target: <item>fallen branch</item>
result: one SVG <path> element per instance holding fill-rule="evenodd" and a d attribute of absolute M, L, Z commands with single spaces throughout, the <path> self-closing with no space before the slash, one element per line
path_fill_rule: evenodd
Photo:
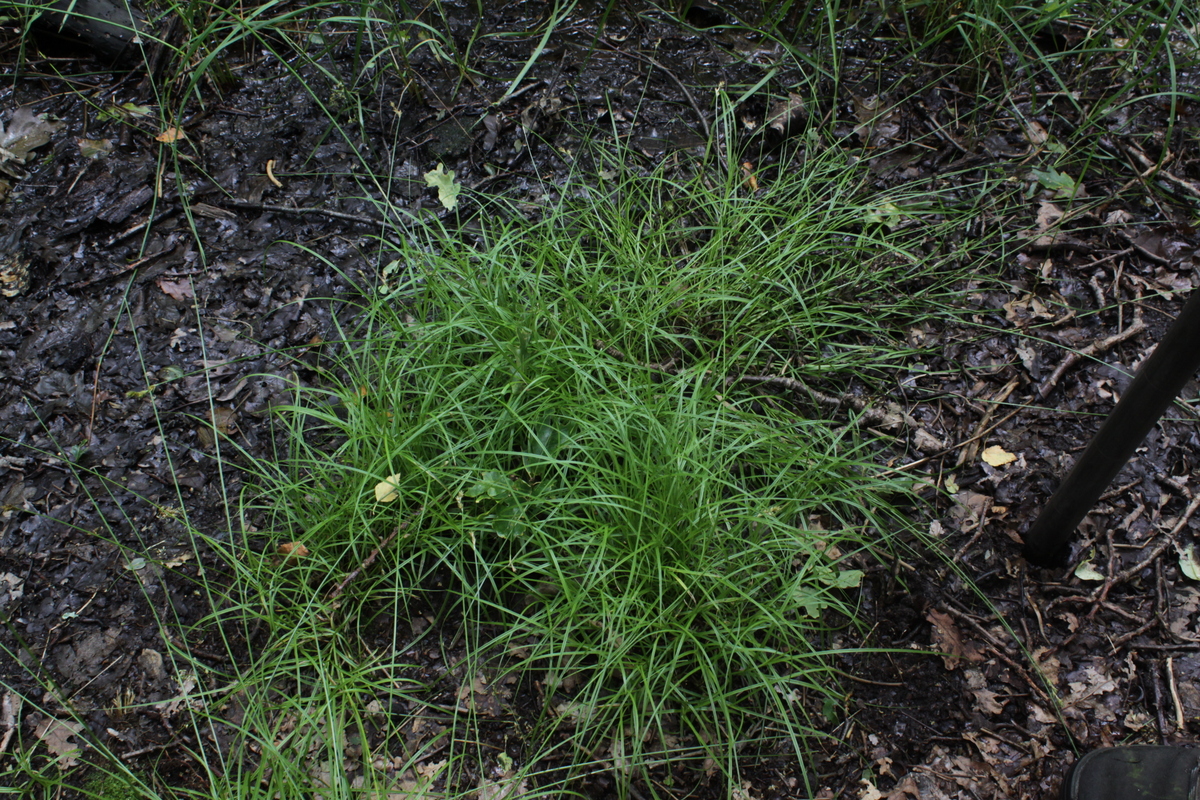
<path fill-rule="evenodd" d="M 1188 180 L 1179 177 L 1167 171 L 1153 161 L 1142 151 L 1132 146 L 1124 146 L 1124 151 L 1146 169 L 1140 177 L 1162 177 L 1186 190 L 1195 196 L 1200 197 L 1200 185 Z M 1171 159 L 1172 155 L 1168 153 L 1163 163 Z"/>
<path fill-rule="evenodd" d="M 946 445 L 927 431 L 918 421 L 893 402 L 888 402 L 886 410 L 876 408 L 861 398 L 846 394 L 835 396 L 817 390 L 798 380 L 781 376 L 759 375 L 744 375 L 725 379 L 726 386 L 741 382 L 749 382 L 777 386 L 807 394 L 811 399 L 820 405 L 831 408 L 849 406 L 859 413 L 867 424 L 878 427 L 892 433 L 908 429 L 918 434 L 922 440 L 918 444 L 921 450 L 944 449 Z"/>
<path fill-rule="evenodd" d="M 1038 391 L 1038 398 L 1044 400 L 1055 387 L 1064 374 L 1068 370 L 1084 357 L 1093 357 L 1103 353 L 1114 346 L 1131 338 L 1142 332 L 1147 328 L 1143 319 L 1140 306 L 1135 306 L 1135 314 L 1134 321 L 1124 330 L 1105 339 L 1093 343 L 1079 350 L 1068 353 L 1051 374 L 1042 384 Z"/>

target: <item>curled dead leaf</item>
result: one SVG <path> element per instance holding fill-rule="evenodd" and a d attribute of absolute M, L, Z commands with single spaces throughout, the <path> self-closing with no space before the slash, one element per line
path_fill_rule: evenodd
<path fill-rule="evenodd" d="M 302 543 L 293 541 L 279 545 L 277 552 L 286 559 L 291 560 L 298 560 L 308 555 L 310 551 Z"/>
<path fill-rule="evenodd" d="M 172 126 L 168 126 L 162 133 L 155 137 L 156 141 L 163 143 L 173 143 L 187 139 L 185 132 L 181 129 Z"/>
<path fill-rule="evenodd" d="M 397 488 L 401 481 L 402 476 L 398 474 L 393 474 L 386 479 L 375 486 L 375 494 L 377 502 L 386 503 L 393 502 L 399 498 L 399 493 Z"/>
<path fill-rule="evenodd" d="M 155 281 L 162 291 L 173 299 L 181 302 L 195 298 L 191 282 L 187 280 L 176 280 L 168 278 L 165 276 L 161 276 Z"/>
<path fill-rule="evenodd" d="M 931 639 L 935 649 L 941 651 L 944 664 L 949 671 L 958 667 L 963 659 L 972 662 L 984 661 L 984 656 L 980 651 L 979 646 L 974 643 L 964 641 L 960 632 L 951 616 L 936 609 L 930 609 L 926 618 L 933 626 Z"/>

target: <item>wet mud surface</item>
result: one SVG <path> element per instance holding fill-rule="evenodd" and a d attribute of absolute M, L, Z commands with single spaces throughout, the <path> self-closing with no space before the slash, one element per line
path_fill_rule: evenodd
<path fill-rule="evenodd" d="M 180 516 L 218 538 L 236 530 L 242 476 L 215 459 L 272 458 L 283 441 L 270 416 L 297 382 L 314 382 L 337 316 L 377 283 L 389 253 L 384 198 L 413 224 L 436 215 L 469 233 L 477 205 L 449 217 L 421 176 L 441 162 L 468 187 L 517 197 L 533 213 L 587 139 L 619 137 L 652 162 L 701 146 L 714 127 L 713 87 L 754 85 L 782 60 L 770 40 L 720 28 L 701 12 L 685 27 L 656 12 L 617 7 L 602 29 L 586 14 L 568 22 L 513 92 L 505 93 L 536 45 L 528 36 L 485 40 L 473 55 L 491 76 L 469 78 L 425 52 L 414 54 L 413 73 L 369 82 L 352 78 L 353 48 L 347 39 L 297 77 L 248 48 L 226 81 L 179 123 L 187 141 L 173 152 L 135 108 L 155 101 L 145 76 L 88 70 L 86 56 L 31 58 L 24 78 L 0 89 L 0 118 L 27 106 L 62 122 L 12 183 L 0 215 L 28 262 L 27 287 L 0 301 L 0 604 L 4 617 L 0 685 L 46 705 L 11 718 L 26 740 L 100 739 L 127 761 L 153 769 L 167 785 L 202 787 L 203 771 L 189 759 L 185 685 L 169 662 L 170 636 L 219 667 L 227 652 L 200 623 L 212 609 L 199 577 L 223 569 L 212 553 L 196 553 Z M 1113 200 L 1072 221 L 1068 239 L 1019 238 L 1067 208 L 1048 191 L 982 211 L 971 236 L 993 249 L 1006 289 L 964 287 L 973 326 L 913 329 L 909 337 L 925 353 L 890 394 L 945 450 L 903 435 L 883 458 L 934 477 L 942 493 L 928 534 L 956 556 L 953 563 L 908 555 L 871 570 L 861 598 L 866 633 L 841 643 L 892 648 L 890 653 L 845 658 L 847 710 L 815 764 L 822 797 L 1048 797 L 1078 750 L 1120 742 L 1191 742 L 1200 728 L 1200 590 L 1182 571 L 1179 553 L 1195 540 L 1197 435 L 1194 406 L 1169 411 L 1087 520 L 1078 551 L 1094 573 L 1029 569 L 1020 558 L 1018 539 L 1194 286 L 1198 236 L 1189 224 L 1187 183 L 1200 180 L 1194 139 L 1171 142 L 1173 181 L 1129 189 L 1130 171 L 1098 172 L 1085 191 Z M 779 99 L 793 86 L 821 99 L 802 113 L 828 117 L 845 138 L 823 146 L 886 149 L 870 168 L 878 186 L 972 184 L 990 176 L 1021 176 L 1037 141 L 1028 120 L 1050 125 L 1047 111 L 1027 104 L 1025 121 L 948 80 L 879 71 L 887 52 L 866 41 L 849 47 L 841 86 L 784 71 L 737 106 L 739 145 L 765 177 L 803 115 Z M 1113 152 L 1157 158 L 1167 109 L 1131 103 L 1103 134 Z M 477 692 L 505 741 L 538 699 L 530 686 Z M 800 777 L 793 763 L 770 759 L 747 770 L 746 797 L 794 797 Z M 466 701 L 443 646 L 413 650 L 414 674 L 440 688 L 447 708 Z M 681 796 L 716 796 L 719 784 L 689 773 L 674 777 Z M 529 27 L 516 6 L 488 14 L 490 30 Z M 376 621 L 364 638 L 432 625 L 428 619 Z M 87 729 L 55 728 L 56 696 L 67 699 Z M 337 118 L 346 136 L 334 132 L 318 101 L 364 111 Z M 899 108 L 880 120 L 868 112 L 885 87 Z M 433 732 L 452 724 L 431 714 L 412 727 Z M 1014 457 L 997 467 L 980 457 L 991 446 Z M 596 797 L 617 791 L 602 777 L 583 789 Z M 1178 113 L 1195 130 L 1200 107 L 1185 103 Z M 1069 364 L 1068 349 L 1110 343 Z M 54 78 L 55 65 L 80 68 L 81 78 Z M 84 142 L 106 142 L 103 157 L 91 158 Z M 1049 695 L 1062 697 L 1061 720 Z"/>

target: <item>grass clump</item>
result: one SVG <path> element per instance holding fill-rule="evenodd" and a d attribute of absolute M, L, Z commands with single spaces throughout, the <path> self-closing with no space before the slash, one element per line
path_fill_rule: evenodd
<path fill-rule="evenodd" d="M 269 532 L 307 548 L 303 559 L 238 560 L 247 587 L 262 598 L 278 652 L 319 654 L 320 670 L 340 670 L 386 625 L 402 641 L 413 616 L 437 615 L 447 650 L 463 644 L 455 707 L 471 731 L 497 696 L 530 698 L 509 710 L 533 726 L 546 750 L 526 753 L 526 767 L 560 749 L 583 771 L 603 767 L 627 777 L 665 759 L 707 759 L 733 780 L 740 755 L 784 750 L 801 754 L 816 722 L 836 715 L 842 693 L 831 676 L 832 633 L 851 619 L 865 551 L 902 525 L 890 501 L 908 488 L 882 475 L 854 424 L 834 423 L 791 397 L 756 392 L 745 376 L 835 379 L 873 370 L 902 357 L 887 320 L 914 319 L 922 292 L 896 292 L 898 286 L 928 285 L 930 266 L 864 229 L 846 168 L 815 162 L 771 191 L 752 196 L 734 176 L 668 180 L 662 173 L 627 177 L 608 193 L 576 193 L 532 223 L 497 205 L 471 245 L 433 228 L 389 255 L 405 276 L 354 309 L 341 354 L 320 388 L 302 390 L 286 419 L 294 446 L 287 467 L 268 480 Z M 359 664 L 356 681 L 320 680 L 358 694 L 341 708 L 362 707 L 363 680 L 389 692 Z"/>

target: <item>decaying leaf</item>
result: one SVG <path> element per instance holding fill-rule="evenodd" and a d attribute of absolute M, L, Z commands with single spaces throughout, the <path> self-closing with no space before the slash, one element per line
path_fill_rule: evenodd
<path fill-rule="evenodd" d="M 1105 580 L 1105 576 L 1097 570 L 1091 561 L 1087 560 L 1080 563 L 1074 571 L 1075 577 L 1083 581 L 1088 581 L 1093 582 Z"/>
<path fill-rule="evenodd" d="M 453 210 L 457 207 L 458 196 L 462 188 L 461 184 L 455 182 L 455 172 L 446 170 L 443 164 L 439 163 L 435 169 L 423 175 L 428 186 L 437 188 L 439 201 L 448 210 Z"/>
<path fill-rule="evenodd" d="M 190 281 L 184 280 L 174 280 L 161 275 L 156 281 L 157 284 L 162 291 L 173 299 L 180 302 L 192 299 L 194 298 L 194 292 Z"/>
<path fill-rule="evenodd" d="M 1193 580 L 1200 581 L 1200 563 L 1197 562 L 1194 544 L 1190 544 L 1185 547 L 1177 547 L 1180 570 L 1188 579 Z"/>
<path fill-rule="evenodd" d="M 1000 467 L 1015 461 L 1017 457 L 1013 454 L 1006 451 L 999 445 L 994 445 L 985 449 L 981 454 L 982 459 L 989 465 L 995 467 Z"/>
<path fill-rule="evenodd" d="M 183 130 L 170 125 L 161 133 L 154 138 L 157 142 L 170 144 L 187 139 L 186 134 Z"/>
<path fill-rule="evenodd" d="M 75 765 L 77 761 L 76 757 L 81 749 L 79 745 L 71 741 L 83 728 L 82 723 L 47 718 L 38 724 L 34 732 L 35 736 L 43 742 L 51 753 L 61 758 L 58 762 L 59 769 L 65 769 Z"/>
<path fill-rule="evenodd" d="M 375 495 L 377 502 L 386 503 L 393 502 L 399 498 L 398 488 L 403 476 L 399 474 L 393 474 L 375 486 Z"/>
<path fill-rule="evenodd" d="M 293 541 L 281 544 L 277 549 L 278 554 L 289 560 L 298 560 L 308 555 L 310 551 L 302 543 Z"/>
<path fill-rule="evenodd" d="M 984 657 L 977 645 L 964 641 L 952 617 L 936 609 L 931 609 L 925 618 L 933 625 L 932 642 L 935 649 L 941 651 L 944 664 L 949 671 L 959 667 L 963 659 L 974 662 L 982 661 Z"/>
<path fill-rule="evenodd" d="M 0 162 L 13 161 L 24 165 L 31 151 L 49 142 L 52 135 L 63 127 L 63 123 L 36 114 L 27 108 L 19 108 L 13 114 L 7 126 L 0 122 Z"/>

